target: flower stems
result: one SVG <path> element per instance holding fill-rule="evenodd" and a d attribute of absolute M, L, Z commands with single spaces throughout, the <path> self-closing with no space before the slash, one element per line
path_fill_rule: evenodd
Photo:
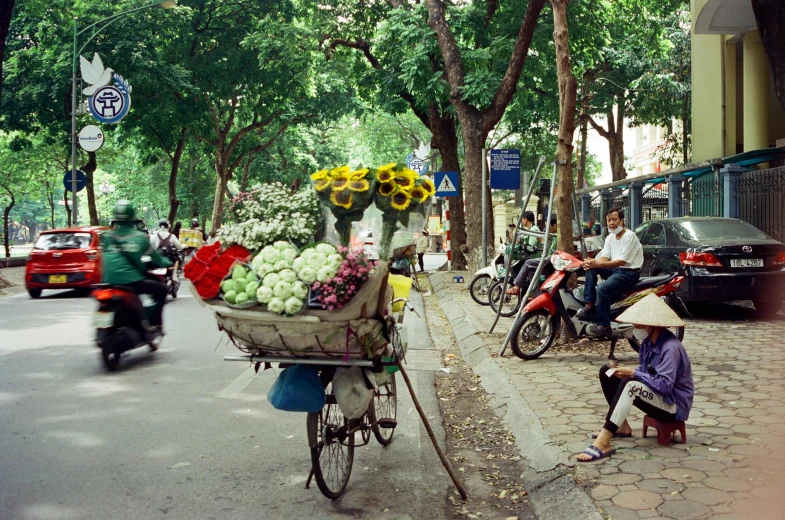
<path fill-rule="evenodd" d="M 398 219 L 397 215 L 392 215 L 386 212 L 383 216 L 383 222 L 382 235 L 380 245 L 380 254 L 379 258 L 384 260 L 389 259 L 392 242 L 398 223 Z"/>

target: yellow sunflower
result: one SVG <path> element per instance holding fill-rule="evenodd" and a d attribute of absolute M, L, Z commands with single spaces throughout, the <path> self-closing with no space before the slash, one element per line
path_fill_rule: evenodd
<path fill-rule="evenodd" d="M 343 190 L 339 191 L 333 190 L 330 197 L 330 201 L 336 206 L 341 207 L 347 209 L 351 209 L 353 201 L 353 195 L 351 191 L 347 190 Z"/>
<path fill-rule="evenodd" d="M 402 188 L 410 188 L 414 186 L 414 179 L 410 176 L 406 174 L 402 173 L 397 173 L 393 179 L 396 184 Z"/>
<path fill-rule="evenodd" d="M 435 187 L 433 183 L 430 179 L 426 179 L 422 182 L 421 187 L 427 192 L 428 196 L 433 196 L 435 192 Z"/>
<path fill-rule="evenodd" d="M 347 166 L 340 166 L 342 167 L 337 167 L 333 169 L 329 172 L 330 177 L 335 178 L 342 176 L 348 175 L 351 169 Z"/>
<path fill-rule="evenodd" d="M 384 182 L 379 185 L 378 191 L 379 189 L 379 194 L 383 196 L 388 197 L 394 194 L 398 189 L 397 185 L 392 182 Z"/>
<path fill-rule="evenodd" d="M 416 186 L 408 191 L 408 192 L 412 199 L 417 202 L 421 202 L 427 198 L 428 196 L 427 192 L 420 186 Z"/>
<path fill-rule="evenodd" d="M 364 179 L 366 178 L 368 173 L 369 173 L 369 169 L 368 168 L 364 168 L 362 169 L 356 170 L 349 173 L 349 178 L 353 180 L 357 180 Z"/>
<path fill-rule="evenodd" d="M 312 174 L 311 174 L 310 178 L 314 181 L 323 180 L 323 179 L 327 179 L 328 175 L 328 170 L 324 169 L 325 170 L 320 170 Z"/>
<path fill-rule="evenodd" d="M 332 187 L 334 191 L 341 191 L 347 188 L 349 184 L 349 179 L 347 175 L 344 174 L 333 177 L 332 182 Z"/>
<path fill-rule="evenodd" d="M 391 200 L 391 207 L 399 211 L 403 211 L 407 209 L 411 202 L 412 198 L 406 191 L 400 190 L 392 195 Z"/>
<path fill-rule="evenodd" d="M 384 171 L 393 172 L 395 168 L 396 164 L 396 163 L 393 162 L 377 168 L 378 171 Z"/>
<path fill-rule="evenodd" d="M 350 179 L 348 185 L 348 189 L 355 192 L 367 192 L 370 187 L 370 182 L 366 179 Z"/>
<path fill-rule="evenodd" d="M 331 181 L 328 179 L 319 179 L 313 181 L 313 185 L 315 190 L 319 192 L 323 191 L 328 188 L 331 184 Z"/>
<path fill-rule="evenodd" d="M 376 173 L 377 180 L 383 183 L 391 181 L 394 177 L 394 172 L 390 170 L 385 170 L 379 169 Z"/>

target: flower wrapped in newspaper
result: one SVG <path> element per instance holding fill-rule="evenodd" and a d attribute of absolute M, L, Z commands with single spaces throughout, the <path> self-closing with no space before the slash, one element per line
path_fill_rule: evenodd
<path fill-rule="evenodd" d="M 343 166 L 328 170 L 321 170 L 312 174 L 311 178 L 314 188 L 321 203 L 330 210 L 336 219 L 335 228 L 340 238 L 341 245 L 345 247 L 350 243 L 352 223 L 362 220 L 365 211 L 373 201 L 373 196 L 375 184 L 375 177 L 369 168 L 364 168 L 352 171 L 348 166 Z"/>
<path fill-rule="evenodd" d="M 435 191 L 434 183 L 429 179 L 421 177 L 415 172 L 401 164 L 391 163 L 380 167 L 376 171 L 376 188 L 374 192 L 374 199 L 376 206 L 383 214 L 383 220 L 382 235 L 380 245 L 380 258 L 389 258 L 393 237 L 398 228 L 399 224 L 404 228 L 408 227 L 410 214 L 417 211 L 424 217 L 427 213 L 429 202 Z"/>

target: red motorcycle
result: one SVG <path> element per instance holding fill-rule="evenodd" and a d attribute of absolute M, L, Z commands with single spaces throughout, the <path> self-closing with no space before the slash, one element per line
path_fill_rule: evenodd
<path fill-rule="evenodd" d="M 513 326 L 511 333 L 511 347 L 516 356 L 526 360 L 533 360 L 545 353 L 552 344 L 563 321 L 575 337 L 599 341 L 611 340 L 611 350 L 608 359 L 614 359 L 615 344 L 620 339 L 627 339 L 631 347 L 638 353 L 640 346 L 640 340 L 636 335 L 633 325 L 613 322 L 611 336 L 596 336 L 588 334 L 588 327 L 595 323 L 589 320 L 577 318 L 576 314 L 584 305 L 581 298 L 576 298 L 573 292 L 578 286 L 577 282 L 578 272 L 582 270 L 582 261 L 567 253 L 556 251 L 550 259 L 555 272 L 543 282 L 540 288 L 542 293 L 531 301 L 524 307 Z M 683 274 L 675 273 L 667 275 L 641 278 L 622 299 L 611 306 L 611 316 L 613 320 L 625 310 L 651 292 L 663 298 L 679 314 L 690 316 L 682 301 L 674 295 L 675 291 L 685 279 Z M 670 329 L 681 341 L 684 335 L 684 326 Z"/>

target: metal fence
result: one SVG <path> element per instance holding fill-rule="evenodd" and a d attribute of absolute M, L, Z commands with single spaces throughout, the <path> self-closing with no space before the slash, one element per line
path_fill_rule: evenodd
<path fill-rule="evenodd" d="M 736 194 L 739 204 L 740 218 L 753 225 L 773 238 L 780 241 L 785 240 L 785 166 L 771 169 L 747 172 L 743 173 L 736 182 Z"/>
<path fill-rule="evenodd" d="M 710 216 L 719 217 L 723 216 L 723 182 L 715 177 L 715 173 L 708 173 L 684 183 L 682 187 L 682 214 L 685 216 Z"/>
<path fill-rule="evenodd" d="M 642 216 L 644 222 L 651 220 L 666 218 L 668 217 L 668 186 L 666 182 L 649 186 L 643 189 L 641 198 Z"/>

